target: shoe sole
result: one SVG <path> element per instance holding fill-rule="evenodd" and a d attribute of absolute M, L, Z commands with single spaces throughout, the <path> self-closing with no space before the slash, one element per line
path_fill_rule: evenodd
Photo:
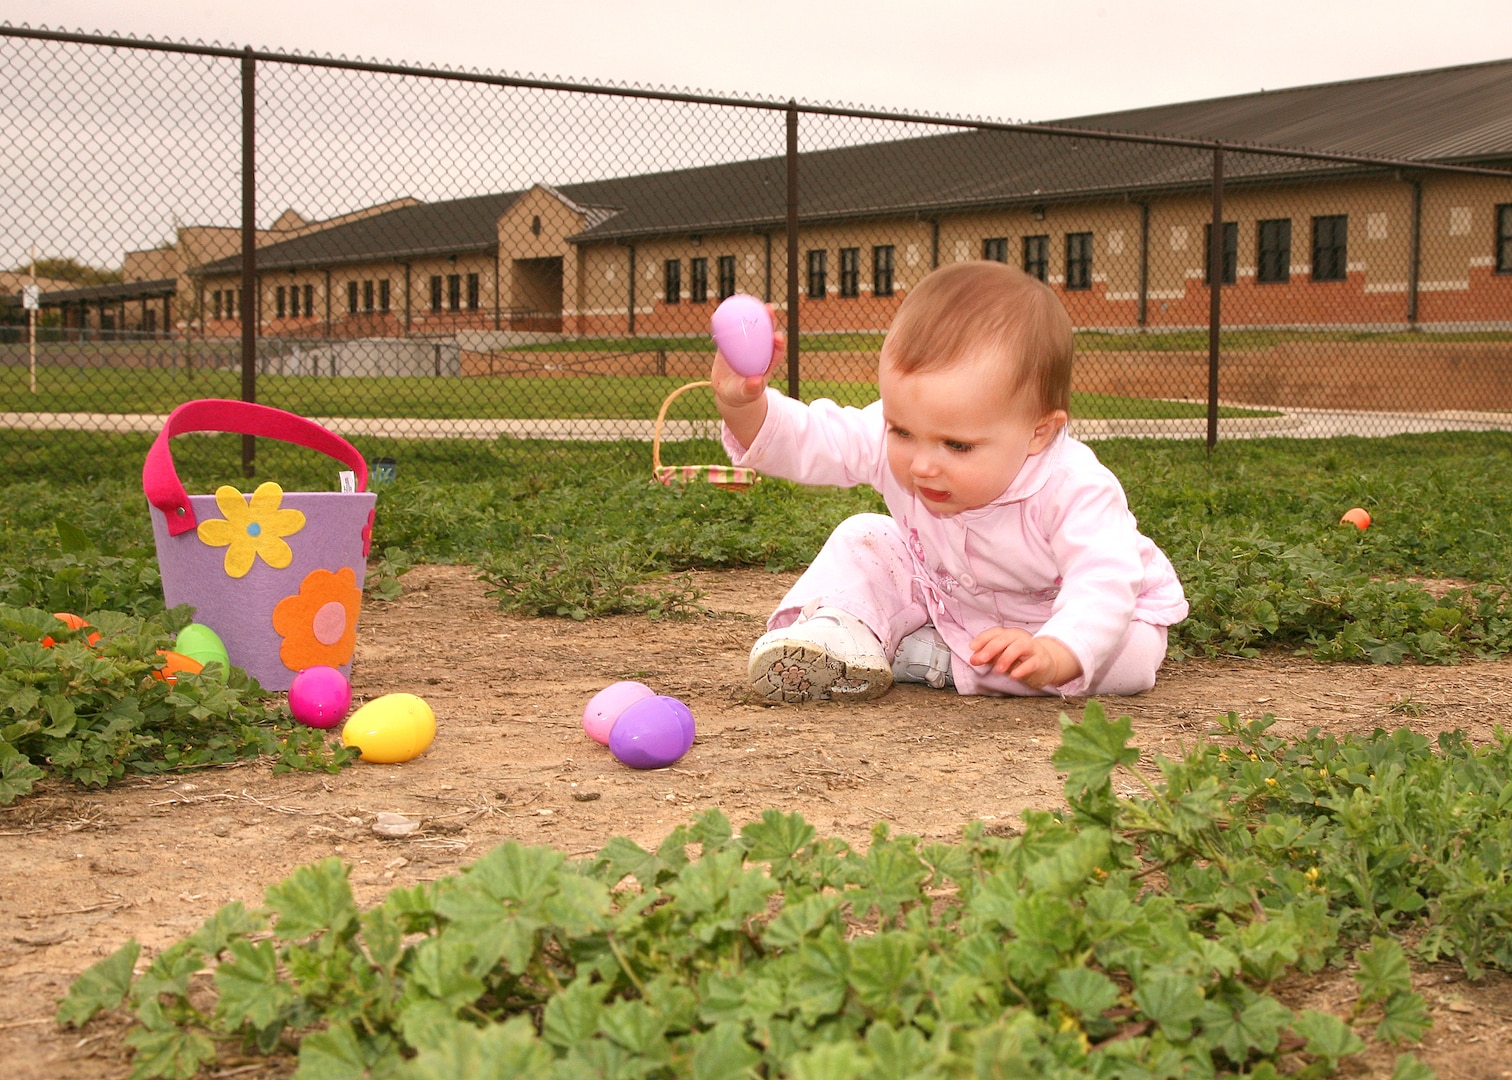
<path fill-rule="evenodd" d="M 880 656 L 876 666 L 860 662 L 845 663 L 814 643 L 797 640 L 776 640 L 751 655 L 748 672 L 751 684 L 764 699 L 775 702 L 794 703 L 821 700 L 869 700 L 885 694 L 894 682 L 891 671 Z"/>

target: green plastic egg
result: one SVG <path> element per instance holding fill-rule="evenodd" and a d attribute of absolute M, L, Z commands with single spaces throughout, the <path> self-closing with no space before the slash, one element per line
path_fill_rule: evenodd
<path fill-rule="evenodd" d="M 222 665 L 222 678 L 229 671 L 230 663 L 225 645 L 215 631 L 205 624 L 189 623 L 176 635 L 174 651 L 189 657 L 207 666 L 213 662 Z"/>

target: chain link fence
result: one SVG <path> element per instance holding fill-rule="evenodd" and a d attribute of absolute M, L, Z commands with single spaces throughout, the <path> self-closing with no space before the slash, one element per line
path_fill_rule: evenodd
<path fill-rule="evenodd" d="M 659 406 L 678 387 L 708 375 L 710 315 L 721 298 L 742 291 L 772 302 L 791 337 L 786 367 L 773 382 L 797 397 L 872 401 L 877 351 L 898 302 L 933 266 L 969 259 L 1005 260 L 1041 277 L 1060 293 L 1078 330 L 1072 429 L 1085 437 L 1124 435 L 1201 439 L 1512 427 L 1512 174 L 1489 169 L 1219 144 L 1211 140 L 994 123 L 520 79 L 0 26 L 0 93 L 10 106 L 0 159 L 8 206 L 0 227 L 0 464 L 21 470 L 41 430 L 59 455 L 137 452 L 175 405 L 202 396 L 248 398 L 323 420 L 372 456 L 393 456 L 409 439 L 649 439 Z M 693 392 L 680 397 L 667 437 L 708 436 L 713 400 Z"/>

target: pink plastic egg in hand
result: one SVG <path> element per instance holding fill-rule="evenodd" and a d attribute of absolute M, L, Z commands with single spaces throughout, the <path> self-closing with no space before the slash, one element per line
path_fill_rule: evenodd
<path fill-rule="evenodd" d="M 313 666 L 303 670 L 292 680 L 288 693 L 289 708 L 296 720 L 308 726 L 318 728 L 330 728 L 341 722 L 350 710 L 352 693 L 348 680 L 335 668 L 327 666 Z"/>
<path fill-rule="evenodd" d="M 719 305 L 711 319 L 711 332 L 719 351 L 733 370 L 746 377 L 764 375 L 772 362 L 773 328 L 769 312 L 761 301 L 751 295 L 738 293 L 730 296 Z"/>
<path fill-rule="evenodd" d="M 683 756 L 692 745 L 695 727 L 691 711 L 683 702 L 668 696 L 655 696 L 634 703 L 626 708 L 614 725 L 610 735 L 609 748 L 617 759 L 628 766 L 638 769 L 654 769 L 669 766 Z"/>
<path fill-rule="evenodd" d="M 604 746 L 610 743 L 610 734 L 615 722 L 627 707 L 638 701 L 655 696 L 655 692 L 644 684 L 634 681 L 621 681 L 612 684 L 599 692 L 587 703 L 583 715 L 583 726 L 590 738 Z"/>

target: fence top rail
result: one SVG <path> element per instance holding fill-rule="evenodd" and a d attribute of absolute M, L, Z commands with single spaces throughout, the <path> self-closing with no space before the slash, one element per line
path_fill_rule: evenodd
<path fill-rule="evenodd" d="M 507 87 L 707 105 L 990 131 L 1017 132 L 1063 138 L 1144 144 L 1292 158 L 1402 170 L 1512 178 L 1512 170 L 1488 167 L 1376 156 L 1205 138 L 1119 131 L 1057 124 L 999 121 L 888 110 L 812 104 L 789 99 L 702 94 L 624 86 L 607 86 L 563 80 L 548 80 L 412 65 L 304 55 L 274 51 L 64 31 L 0 23 L 0 37 L 5 37 L 162 52 L 437 79 Z"/>

